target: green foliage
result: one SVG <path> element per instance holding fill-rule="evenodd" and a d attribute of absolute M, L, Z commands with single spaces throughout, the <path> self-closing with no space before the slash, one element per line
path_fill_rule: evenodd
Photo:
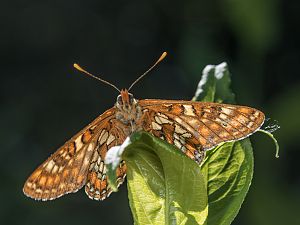
<path fill-rule="evenodd" d="M 249 139 L 222 144 L 209 151 L 201 167 L 191 160 L 175 147 L 144 132 L 134 133 L 122 146 L 116 147 L 108 152 L 108 168 L 110 176 L 109 181 L 111 186 L 115 188 L 115 170 L 122 157 L 126 161 L 128 193 L 130 204 L 135 224 L 197 224 L 220 225 L 229 225 L 236 216 L 247 193 L 252 180 L 253 170 L 253 152 Z M 215 66 L 207 66 L 204 71 L 193 100 L 225 102 L 234 103 L 234 95 L 230 89 L 230 78 L 226 63 Z"/>
<path fill-rule="evenodd" d="M 218 65 L 208 65 L 204 68 L 201 79 L 198 85 L 195 95 L 192 100 L 197 101 L 213 102 L 217 102 L 234 103 L 234 95 L 230 88 L 231 81 L 230 76 L 228 69 L 227 63 L 224 62 Z"/>
<path fill-rule="evenodd" d="M 128 168 L 127 173 L 128 188 L 129 194 L 128 194 L 135 224 L 205 224 L 208 213 L 207 198 L 207 191 L 203 176 L 198 165 L 183 154 L 176 147 L 156 138 L 147 133 L 143 132 L 134 134 L 131 138 L 132 144 L 127 147 L 123 157 L 126 162 Z"/>
<path fill-rule="evenodd" d="M 207 157 L 201 168 L 202 173 L 206 177 L 206 181 L 208 193 L 209 210 L 208 223 L 210 225 L 226 225 L 231 223 L 237 214 L 246 195 L 250 186 L 253 173 L 253 153 L 250 141 L 248 138 L 241 141 L 231 142 L 224 144 L 207 153 Z"/>

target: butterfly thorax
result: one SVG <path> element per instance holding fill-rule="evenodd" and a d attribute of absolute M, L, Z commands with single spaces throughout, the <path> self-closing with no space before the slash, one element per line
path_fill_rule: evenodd
<path fill-rule="evenodd" d="M 117 99 L 115 106 L 116 110 L 116 119 L 118 120 L 126 126 L 130 127 L 132 132 L 140 129 L 141 128 L 137 125 L 142 115 L 142 111 L 141 108 L 138 103 L 138 100 L 135 99 L 131 93 L 130 93 L 125 89 L 126 90 L 121 90 L 121 92 Z"/>

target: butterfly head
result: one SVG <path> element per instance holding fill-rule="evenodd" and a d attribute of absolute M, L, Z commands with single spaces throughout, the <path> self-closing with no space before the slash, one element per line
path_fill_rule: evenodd
<path fill-rule="evenodd" d="M 129 93 L 127 89 L 124 89 L 120 91 L 120 95 L 118 95 L 117 100 L 115 106 L 117 110 L 116 111 L 116 118 L 123 123 L 131 126 L 131 130 L 136 130 L 137 128 L 135 127 L 136 121 L 141 117 L 142 111 L 141 113 L 141 108 L 138 104 L 138 102 L 133 96 L 131 93 Z"/>
<path fill-rule="evenodd" d="M 127 89 L 124 89 L 120 91 L 120 95 L 118 95 L 116 103 L 116 107 L 120 109 L 127 110 L 132 108 L 137 102 L 137 101 L 133 96 L 131 93 L 129 93 Z"/>

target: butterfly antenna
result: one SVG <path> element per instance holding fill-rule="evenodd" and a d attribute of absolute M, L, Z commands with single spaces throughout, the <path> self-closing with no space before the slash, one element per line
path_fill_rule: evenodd
<path fill-rule="evenodd" d="M 94 78 L 112 87 L 118 91 L 119 92 L 121 92 L 120 89 L 119 89 L 113 84 L 109 82 L 94 75 L 85 70 L 77 64 L 75 63 L 73 64 L 74 68 L 75 68 L 81 72 L 85 73 L 85 74 Z"/>
<path fill-rule="evenodd" d="M 167 53 L 168 52 L 163 52 L 159 59 L 145 72 L 134 81 L 128 89 L 128 91 L 140 80 L 147 74 L 161 61 L 166 57 Z"/>

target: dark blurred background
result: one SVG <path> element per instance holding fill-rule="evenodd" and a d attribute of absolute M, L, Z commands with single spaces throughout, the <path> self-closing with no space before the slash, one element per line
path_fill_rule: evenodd
<path fill-rule="evenodd" d="M 300 180 L 299 171 L 300 83 L 299 72 L 300 60 L 299 1 L 270 0 L 178 1 L 124 1 L 80 0 L 50 1 L 18 0 L 1 2 L 1 43 L 1 73 L 0 118 L 1 122 L 0 193 L 0 224 L 7 224 L 112 224 L 132 224 L 132 218 L 128 204 L 126 185 L 104 202 L 91 201 L 82 190 L 51 202 L 36 202 L 24 196 L 22 192 L 23 183 L 35 168 L 69 138 L 98 115 L 114 104 L 117 94 L 115 90 L 74 70 L 72 63 L 77 62 L 95 74 L 114 83 L 120 88 L 126 87 L 151 65 L 163 51 L 168 51 L 168 57 L 132 90 L 136 98 L 189 99 L 193 96 L 203 68 L 208 64 L 218 64 L 226 60 L 232 74 L 232 87 L 240 104 L 252 106 L 264 111 L 268 117 L 279 121 L 281 128 L 275 132 L 281 147 L 280 158 L 275 160 L 275 147 L 268 137 L 260 133 L 252 136 L 255 158 L 255 174 L 249 193 L 233 225 L 300 224 Z"/>

